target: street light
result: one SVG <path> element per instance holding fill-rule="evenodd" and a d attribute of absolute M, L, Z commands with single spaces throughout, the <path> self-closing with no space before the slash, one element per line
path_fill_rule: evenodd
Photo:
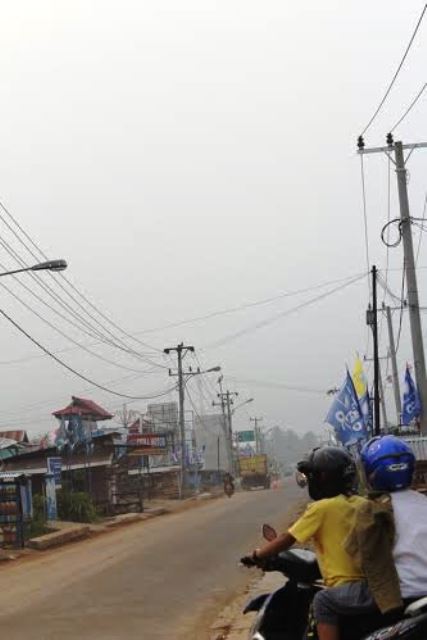
<path fill-rule="evenodd" d="M 250 398 L 246 400 L 238 405 L 232 410 L 231 414 L 233 415 L 237 410 L 245 405 L 250 403 L 254 401 L 254 398 Z"/>
<path fill-rule="evenodd" d="M 53 271 L 57 272 L 65 270 L 68 266 L 66 261 L 62 259 L 54 260 L 48 261 L 31 266 L 6 272 L 0 273 L 0 277 L 31 271 L 39 271 L 44 270 Z"/>

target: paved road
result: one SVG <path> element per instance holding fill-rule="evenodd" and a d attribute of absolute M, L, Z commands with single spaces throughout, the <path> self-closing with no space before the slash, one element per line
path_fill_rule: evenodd
<path fill-rule="evenodd" d="M 126 527 L 108 534 L 54 551 L 16 565 L 0 568 L 0 623 L 8 640 L 56 640 L 60 639 L 97 640 L 155 640 L 180 639 L 203 640 L 208 637 L 207 630 L 214 616 L 230 598 L 248 579 L 248 571 L 237 566 L 238 557 L 257 543 L 259 526 L 266 520 L 279 525 L 288 509 L 302 495 L 292 482 L 287 482 L 284 489 L 235 494 L 231 499 L 210 501 L 197 508 Z"/>

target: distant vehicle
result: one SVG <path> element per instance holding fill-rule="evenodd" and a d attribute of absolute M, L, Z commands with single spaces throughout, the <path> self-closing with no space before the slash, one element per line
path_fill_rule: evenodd
<path fill-rule="evenodd" d="M 261 487 L 265 489 L 270 489 L 271 483 L 271 478 L 268 469 L 268 458 L 264 453 L 250 457 L 239 457 L 239 467 L 242 489 L 248 490 Z"/>

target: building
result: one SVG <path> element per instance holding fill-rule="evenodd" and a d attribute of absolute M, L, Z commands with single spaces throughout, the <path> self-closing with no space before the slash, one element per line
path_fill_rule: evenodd
<path fill-rule="evenodd" d="M 227 454 L 226 437 L 226 426 L 223 414 L 208 414 L 206 415 L 196 416 L 194 422 L 197 448 L 203 452 L 203 470 L 212 470 L 231 471 Z"/>

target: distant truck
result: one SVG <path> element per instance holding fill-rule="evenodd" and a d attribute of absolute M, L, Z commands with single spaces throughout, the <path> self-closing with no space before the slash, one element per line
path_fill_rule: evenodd
<path fill-rule="evenodd" d="M 268 469 L 268 460 L 266 455 L 263 454 L 250 457 L 239 457 L 239 467 L 242 489 L 247 490 L 258 487 L 262 487 L 265 489 L 269 489 L 271 484 L 271 480 Z"/>

